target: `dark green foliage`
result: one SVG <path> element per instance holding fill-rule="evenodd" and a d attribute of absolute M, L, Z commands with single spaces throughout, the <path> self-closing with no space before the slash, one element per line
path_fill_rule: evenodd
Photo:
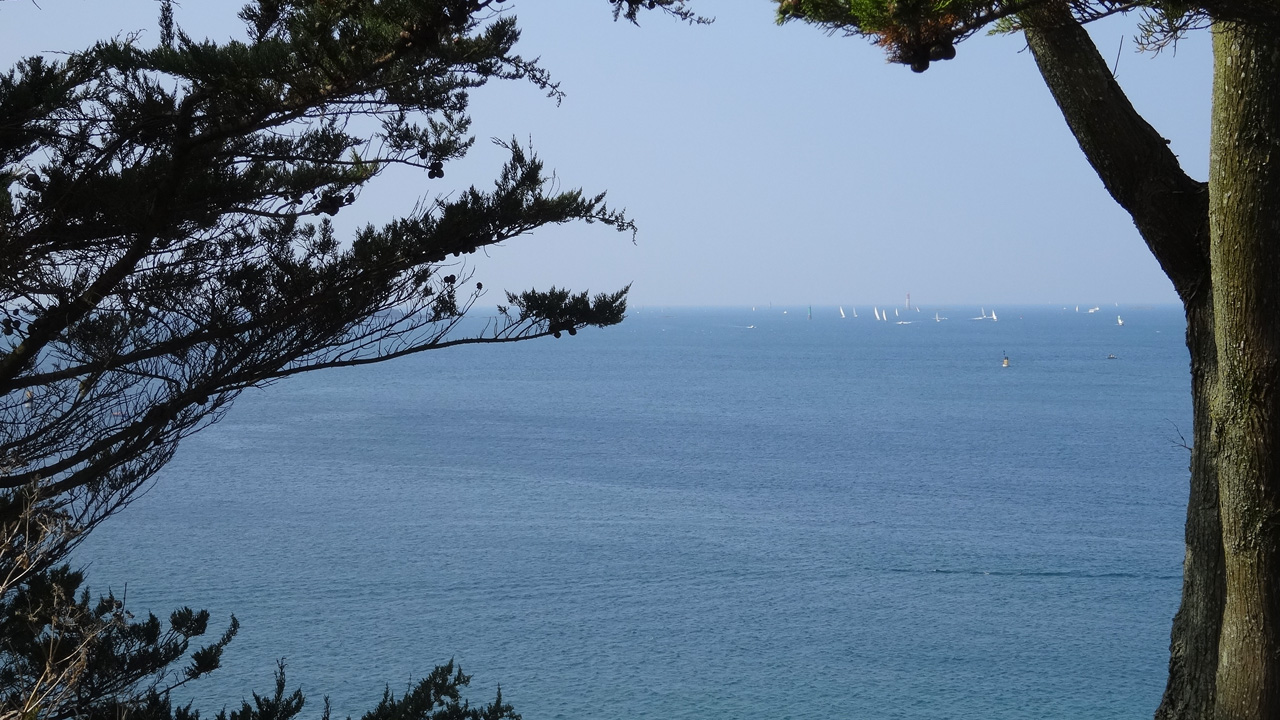
<path fill-rule="evenodd" d="M 1009 32 L 1019 28 L 1018 15 L 1039 5 L 1059 3 L 1068 8 L 1077 21 L 1088 22 L 1122 12 L 1141 12 L 1139 43 L 1156 50 L 1172 42 L 1189 30 L 1204 27 L 1213 19 L 1241 20 L 1272 25 L 1280 32 L 1280 7 L 1269 0 L 1145 0 L 1134 2 L 1119 0 L 1074 0 L 1064 3 L 1059 0 L 776 0 L 778 21 L 800 20 L 839 32 L 867 37 L 885 48 L 891 61 L 906 64 L 919 73 L 926 70 L 931 62 L 954 58 L 954 44 L 986 28 L 998 32 Z"/>
<path fill-rule="evenodd" d="M 572 294 L 569 290 L 553 288 L 545 292 L 528 291 L 518 294 L 506 293 L 511 307 L 500 306 L 499 311 L 513 323 L 524 323 L 534 318 L 547 319 L 547 330 L 557 338 L 561 337 L 561 330 L 575 335 L 579 326 L 584 324 L 602 327 L 620 322 L 626 309 L 625 300 L 626 288 L 613 294 L 599 294 L 589 299 L 586 293 Z M 517 312 L 511 313 L 513 307 Z"/>
<path fill-rule="evenodd" d="M 470 0 L 263 0 L 243 9 L 249 41 L 195 41 L 173 24 L 171 6 L 162 3 L 162 43 L 147 49 L 127 39 L 105 41 L 62 61 L 29 58 L 0 80 L 0 175 L 7 189 L 0 205 L 0 305 L 6 342 L 0 341 L 0 491 L 27 489 L 83 531 L 129 498 L 168 458 L 180 439 L 218 417 L 240 390 L 301 371 L 375 361 L 454 344 L 522 339 L 621 318 L 622 295 L 613 296 L 614 309 L 569 304 L 546 316 L 527 311 L 514 324 L 496 317 L 480 335 L 460 336 L 458 321 L 481 296 L 463 256 L 547 225 L 586 220 L 632 231 L 630 221 L 605 205 L 603 195 L 551 190 L 552 179 L 536 156 L 515 143 L 505 144 L 511 158 L 490 190 L 470 188 L 422 205 L 420 211 L 340 238 L 327 219 L 358 200 L 361 189 L 391 165 L 418 168 L 433 181 L 470 149 L 467 91 L 493 79 L 525 79 L 555 94 L 546 72 L 512 52 L 519 35 L 512 18 Z"/>
<path fill-rule="evenodd" d="M 605 204 L 603 194 L 564 191 L 529 148 L 506 142 L 509 160 L 490 188 L 442 188 L 447 169 L 472 148 L 467 92 L 492 80 L 527 80 L 556 98 L 560 92 L 543 69 L 514 52 L 519 30 L 497 0 L 255 0 L 241 10 L 245 38 L 223 42 L 196 40 L 175 23 L 173 0 L 160 0 L 160 44 L 150 48 L 121 37 L 57 59 L 22 59 L 0 78 L 0 714 L 30 719 L 90 718 L 196 720 L 198 711 L 170 705 L 170 691 L 215 670 L 238 625 L 203 647 L 191 645 L 207 631 L 208 614 L 182 608 L 167 620 L 133 617 L 112 593 L 93 601 L 65 560 L 86 533 L 129 502 L 171 457 L 181 439 L 220 418 L 240 391 L 301 372 L 368 363 L 458 344 L 508 342 L 614 324 L 623 318 L 626 293 L 523 292 L 478 332 L 463 332 L 462 319 L 484 293 L 465 256 L 545 226 L 580 221 L 633 232 L 631 221 Z M 443 193 L 409 214 L 341 236 L 329 219 L 357 201 L 370 183 L 391 166 L 420 170 L 423 190 Z M 398 700 L 389 694 L 370 718 L 517 718 L 501 700 L 473 709 L 457 693 L 468 680 L 450 663 Z M 274 693 L 221 717 L 233 720 L 288 720 L 302 710 L 302 694 L 285 695 L 283 666 Z M 655 0 L 614 7 L 632 21 L 641 5 L 697 21 L 680 0 Z"/>
<path fill-rule="evenodd" d="M 363 716 L 361 720 L 520 720 L 521 716 L 515 712 L 512 706 L 503 702 L 500 688 L 493 703 L 473 708 L 467 701 L 461 698 L 460 689 L 468 685 L 471 678 L 454 665 L 452 660 L 446 664 L 436 667 L 432 673 L 420 681 L 401 698 L 397 700 L 388 687 L 377 707 Z M 234 718 L 230 720 L 258 720 L 255 718 Z"/>
<path fill-rule="evenodd" d="M 167 625 L 151 614 L 137 620 L 112 593 L 92 601 L 87 588 L 82 589 L 83 575 L 63 565 L 29 575 L 25 581 L 0 598 L 0 679 L 0 709 L 17 712 L 35 712 L 39 717 L 54 720 L 70 717 L 113 717 L 152 696 L 167 696 L 171 690 L 218 669 L 222 653 L 239 628 L 235 618 L 217 641 L 192 651 L 190 642 L 206 633 L 209 613 L 183 608 L 171 614 Z M 189 658 L 184 668 L 176 665 L 183 657 Z"/>
<path fill-rule="evenodd" d="M 613 16 L 616 21 L 620 16 L 631 22 L 638 24 L 638 15 L 643 10 L 660 10 L 679 19 L 698 24 L 710 24 L 711 19 L 697 15 L 690 9 L 688 0 L 608 0 L 613 7 Z"/>

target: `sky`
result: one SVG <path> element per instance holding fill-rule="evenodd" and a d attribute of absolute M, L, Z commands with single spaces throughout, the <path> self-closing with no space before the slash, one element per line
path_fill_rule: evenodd
<path fill-rule="evenodd" d="M 444 181 L 402 174 L 372 187 L 340 219 L 348 228 L 409 212 L 419 199 L 491 183 L 505 156 L 488 138 L 514 138 L 530 143 L 566 187 L 608 192 L 610 205 L 624 208 L 640 227 L 635 240 L 596 224 L 546 228 L 471 257 L 475 277 L 488 287 L 515 290 L 554 285 L 595 292 L 631 285 L 632 306 L 884 305 L 902 302 L 907 292 L 918 306 L 1042 304 L 1071 305 L 1177 303 L 1177 297 L 1129 220 L 1108 195 L 1080 152 L 1019 36 L 975 36 L 958 46 L 958 57 L 919 74 L 885 61 L 883 52 L 861 38 L 832 36 L 805 24 L 775 25 L 770 0 L 694 0 L 694 9 L 716 20 L 710 26 L 690 26 L 650 12 L 639 27 L 613 20 L 606 0 L 510 0 L 504 5 L 523 28 L 519 54 L 539 58 L 567 94 L 560 104 L 521 82 L 493 83 L 472 94 L 476 149 L 464 160 L 449 164 Z M 1194 35 L 1158 55 L 1136 53 L 1131 20 L 1116 17 L 1089 27 L 1137 109 L 1168 139 L 1190 176 L 1207 178 L 1211 61 L 1208 34 Z M 7 0 L 0 2 L 0 41 L 6 65 L 21 56 L 80 48 L 103 36 L 141 30 L 144 42 L 155 41 L 157 4 L 149 0 Z M 190 35 L 220 39 L 239 33 L 238 2 L 186 0 L 175 15 Z"/>

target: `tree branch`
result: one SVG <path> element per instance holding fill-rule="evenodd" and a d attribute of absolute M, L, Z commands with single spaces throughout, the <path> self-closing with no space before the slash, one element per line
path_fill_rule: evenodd
<path fill-rule="evenodd" d="M 1021 17 L 1027 41 L 1043 77 L 1085 155 L 1116 202 L 1129 212 L 1141 235 L 1185 303 L 1209 290 L 1208 219 L 1208 184 L 1194 180 L 1183 171 L 1167 142 L 1132 106 L 1089 36 L 1063 3 L 1046 3 L 1026 10 Z"/>

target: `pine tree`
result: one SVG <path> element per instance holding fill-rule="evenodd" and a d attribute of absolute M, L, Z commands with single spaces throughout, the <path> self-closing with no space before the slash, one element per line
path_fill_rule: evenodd
<path fill-rule="evenodd" d="M 183 438 L 217 420 L 241 391 L 302 372 L 369 363 L 462 344 L 504 343 L 612 325 L 624 318 L 626 289 L 594 296 L 557 289 L 508 293 L 498 315 L 481 324 L 461 322 L 486 291 L 471 275 L 464 256 L 548 225 L 585 221 L 633 233 L 632 222 L 605 204 L 603 195 L 561 190 L 529 148 L 506 142 L 509 159 L 490 190 L 443 188 L 446 170 L 470 150 L 468 91 L 492 80 L 528 81 L 555 97 L 559 91 L 543 68 L 513 52 L 520 32 L 500 0 L 256 0 L 240 11 L 245 37 L 220 43 L 194 39 L 175 23 L 172 0 L 160 0 L 160 43 L 149 48 L 126 36 L 57 59 L 26 57 L 0 78 L 0 358 L 0 716 L 45 719 L 108 717 L 195 718 L 195 709 L 170 707 L 169 691 L 214 670 L 237 625 L 203 648 L 193 645 L 208 630 L 208 613 L 179 609 L 167 621 L 134 617 L 111 595 L 92 600 L 80 574 L 66 567 L 67 554 L 98 524 L 127 504 L 170 459 Z M 411 214 L 341 236 L 329 218 L 358 202 L 365 187 L 390 168 L 412 168 L 442 191 Z M 467 677 L 444 665 L 404 698 L 388 697 L 369 718 L 517 718 L 501 700 L 475 709 L 459 702 Z M 285 696 L 282 667 L 276 693 L 230 714 L 233 720 L 287 720 L 301 710 L 301 695 Z M 678 1 L 646 5 L 692 20 Z M 639 4 L 614 1 L 614 12 L 633 18 Z"/>
<path fill-rule="evenodd" d="M 778 21 L 801 20 L 832 31 L 865 37 L 885 48 L 890 60 L 924 73 L 932 63 L 956 58 L 956 44 L 983 30 L 1023 33 L 1044 79 L 1085 155 L 1114 199 L 1129 212 L 1140 233 L 1185 304 L 1191 360 L 1194 425 L 1182 603 L 1173 625 L 1168 683 L 1157 718 L 1259 719 L 1280 717 L 1280 393 L 1280 246 L 1280 165 L 1271 160 L 1280 146 L 1280 6 L 1269 0 L 820 0 L 776 0 Z M 1116 13 L 1136 13 L 1142 48 L 1157 51 L 1191 31 L 1213 33 L 1215 63 L 1209 180 L 1201 183 L 1184 173 L 1165 139 L 1134 110 L 1082 25 Z"/>

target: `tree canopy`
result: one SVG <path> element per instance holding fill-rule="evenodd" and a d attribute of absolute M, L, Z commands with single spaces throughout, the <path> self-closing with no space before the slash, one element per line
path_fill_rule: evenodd
<path fill-rule="evenodd" d="M 527 145 L 503 141 L 509 159 L 489 188 L 449 188 L 439 181 L 470 150 L 468 92 L 492 80 L 529 82 L 556 98 L 560 92 L 543 67 L 515 53 L 519 29 L 497 0 L 258 0 L 241 9 L 244 37 L 220 42 L 195 39 L 175 22 L 172 1 L 161 0 L 159 44 L 145 47 L 135 35 L 108 39 L 60 58 L 28 57 L 0 77 L 0 380 L 0 713 L 47 719 L 145 714 L 195 718 L 194 710 L 169 708 L 167 692 L 214 669 L 237 624 L 202 649 L 191 644 L 208 630 L 209 614 L 182 608 L 164 622 L 134 618 L 113 595 L 91 600 L 82 574 L 66 567 L 67 555 L 96 525 L 131 501 L 172 457 L 181 439 L 222 417 L 239 392 L 301 372 L 362 364 L 463 344 L 504 343 L 612 325 L 624 318 L 627 288 L 593 295 L 556 288 L 507 292 L 495 316 L 463 322 L 486 292 L 465 256 L 551 225 L 582 221 L 634 233 L 634 224 L 597 194 L 564 189 Z M 331 220 L 391 167 L 421 172 L 423 199 L 412 213 L 341 235 Z M 500 701 L 476 710 L 456 703 L 467 676 L 444 666 L 401 701 L 389 696 L 371 717 L 509 717 L 512 710 Z M 283 667 L 276 694 L 230 715 L 234 718 L 288 718 L 299 710 L 302 698 L 283 696 Z M 633 19 L 640 3 L 614 2 L 614 14 Z M 662 2 L 668 13 L 693 20 L 680 2 Z"/>
<path fill-rule="evenodd" d="M 1244 20 L 1275 24 L 1280 13 L 1275 5 L 1264 0 L 1212 0 L 1208 2 L 1184 2 L 1180 0 L 1149 0 L 1145 2 L 1126 2 L 1122 0 L 1008 0 L 776 0 L 778 21 L 800 20 L 838 32 L 866 37 L 885 48 L 891 60 L 909 65 L 918 73 L 927 70 L 931 62 L 954 59 L 955 44 L 986 28 L 995 32 L 1011 32 L 1021 29 L 1019 16 L 1042 5 L 1061 5 L 1079 22 L 1086 23 L 1119 13 L 1134 12 L 1140 14 L 1139 41 L 1144 47 L 1161 48 L 1192 30 L 1205 28 L 1214 20 Z"/>

